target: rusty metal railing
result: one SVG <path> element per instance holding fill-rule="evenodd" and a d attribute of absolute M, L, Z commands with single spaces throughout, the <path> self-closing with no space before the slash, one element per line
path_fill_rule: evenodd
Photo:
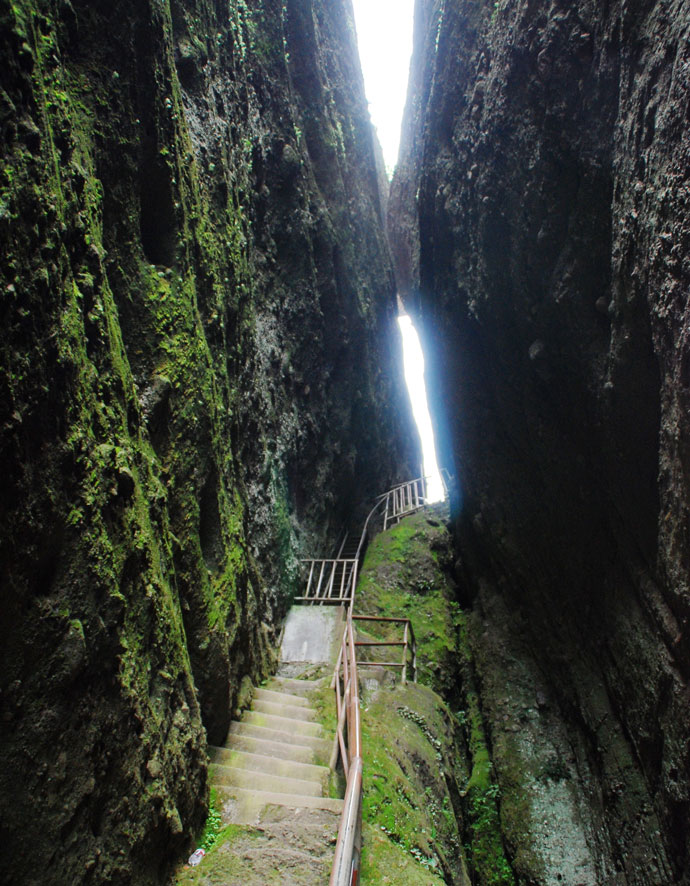
<path fill-rule="evenodd" d="M 358 881 L 361 850 L 361 813 L 363 768 L 358 677 L 358 666 L 394 667 L 401 670 L 402 683 L 406 684 L 409 652 L 411 656 L 410 666 L 412 679 L 416 682 L 416 642 L 411 622 L 406 618 L 355 615 L 349 610 L 332 682 L 336 697 L 337 726 L 334 753 L 331 760 L 331 768 L 335 769 L 340 758 L 347 782 L 331 877 L 329 886 L 354 886 Z M 353 624 L 356 621 L 404 625 L 403 641 L 356 641 Z M 358 661 L 357 650 L 362 647 L 403 647 L 402 660 L 397 662 Z"/>
<path fill-rule="evenodd" d="M 406 683 L 408 666 L 416 683 L 416 642 L 410 619 L 353 615 L 354 599 L 358 565 L 379 518 L 384 529 L 424 506 L 426 499 L 426 478 L 421 478 L 398 485 L 379 497 L 367 516 L 350 573 L 341 583 L 338 597 L 322 597 L 320 589 L 323 583 L 323 566 L 319 564 L 339 561 L 308 561 L 310 569 L 306 596 L 295 599 L 305 602 L 341 602 L 347 605 L 347 617 L 332 683 L 336 696 L 337 729 L 330 769 L 335 769 L 340 758 L 347 781 L 343 808 L 329 886 L 357 886 L 361 851 L 362 757 L 357 647 L 402 648 L 402 657 L 400 662 L 386 662 L 360 661 L 361 667 L 380 666 L 400 669 L 402 682 Z M 403 641 L 355 641 L 353 621 L 363 621 L 404 624 Z M 319 573 L 316 583 L 319 593 L 308 596 L 317 568 Z M 336 583 L 334 566 L 330 576 L 330 586 Z M 408 665 L 408 653 L 412 657 Z"/>
<path fill-rule="evenodd" d="M 357 663 L 359 667 L 389 667 L 401 670 L 401 682 L 405 685 L 407 681 L 408 653 L 412 656 L 409 665 L 412 679 L 415 683 L 417 677 L 416 658 L 416 641 L 411 621 L 406 618 L 402 618 L 360 615 L 352 615 L 352 620 L 367 622 L 375 622 L 387 624 L 400 624 L 404 625 L 403 637 L 402 641 L 388 640 L 355 641 L 355 647 L 388 648 L 402 647 L 402 656 L 401 661 L 386 661 L 364 660 L 358 659 Z"/>
<path fill-rule="evenodd" d="M 347 618 L 332 684 L 336 694 L 337 728 L 330 769 L 335 769 L 340 758 L 347 783 L 343 810 L 329 886 L 355 886 L 358 880 L 361 845 L 362 759 L 357 658 L 357 647 L 402 648 L 401 661 L 360 661 L 362 667 L 380 666 L 400 669 L 402 682 L 406 683 L 409 667 L 412 679 L 416 681 L 416 644 L 410 619 L 369 616 L 353 616 L 354 599 L 359 565 L 375 526 L 382 524 L 383 529 L 422 508 L 426 502 L 426 478 L 421 477 L 394 487 L 379 497 L 367 516 L 354 557 L 342 557 L 348 534 L 343 535 L 336 558 L 302 560 L 305 570 L 306 587 L 302 595 L 295 598 L 295 602 L 306 604 L 336 604 L 346 608 Z M 403 640 L 388 640 L 356 641 L 353 624 L 357 620 L 404 624 Z"/>
<path fill-rule="evenodd" d="M 361 822 L 362 776 L 363 763 L 362 759 L 360 713 L 357 665 L 352 615 L 349 611 L 333 679 L 336 693 L 337 728 L 337 742 L 339 754 L 347 781 L 342 815 L 339 829 L 330 881 L 330 886 L 355 886 L 358 880 L 361 849 Z"/>
<path fill-rule="evenodd" d="M 358 562 L 358 558 L 340 558 L 336 559 L 308 559 L 300 561 L 309 569 L 304 594 L 295 598 L 295 602 L 318 604 L 351 605 L 352 600 L 352 594 L 356 585 Z"/>
<path fill-rule="evenodd" d="M 385 507 L 383 519 L 383 527 L 384 531 L 392 524 L 398 523 L 400 519 L 421 509 L 426 504 L 426 477 L 419 477 L 414 480 L 405 482 L 394 487 L 381 497 L 385 502 Z"/>

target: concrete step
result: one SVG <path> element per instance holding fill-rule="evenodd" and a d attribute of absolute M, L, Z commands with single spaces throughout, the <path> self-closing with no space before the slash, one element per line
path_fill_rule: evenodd
<path fill-rule="evenodd" d="M 228 753 L 232 751 L 239 751 L 270 756 L 280 759 L 299 763 L 314 764 L 315 758 L 315 750 L 308 746 L 268 740 L 247 735 L 229 734 L 225 748 L 217 748 L 209 747 L 209 756 L 214 760 L 214 755 L 218 755 L 218 762 L 222 762 L 220 752 Z"/>
<path fill-rule="evenodd" d="M 236 823 L 256 823 L 260 816 L 261 810 L 268 805 L 281 806 L 293 808 L 318 808 L 328 810 L 340 814 L 344 804 L 344 800 L 325 797 L 315 797 L 270 791 L 258 791 L 247 790 L 234 786 L 228 786 L 218 785 L 216 789 L 224 802 L 224 819 Z"/>
<path fill-rule="evenodd" d="M 280 729 L 275 729 L 247 722 L 246 718 L 241 722 L 232 722 L 226 747 L 230 747 L 230 741 L 237 737 L 256 739 L 281 744 L 287 749 L 294 747 L 301 748 L 307 747 L 314 753 L 327 759 L 330 754 L 332 746 L 332 741 L 325 738 L 296 734 Z"/>
<path fill-rule="evenodd" d="M 301 680 L 287 677 L 273 676 L 269 681 L 264 688 L 270 690 L 281 692 L 285 692 L 308 698 L 314 691 L 322 686 L 324 680 Z"/>
<path fill-rule="evenodd" d="M 324 732 L 320 724 L 258 711 L 250 710 L 244 714 L 242 722 L 299 736 L 307 736 L 315 738 L 324 738 Z"/>
<path fill-rule="evenodd" d="M 313 722 L 316 718 L 315 712 L 308 706 L 279 703 L 255 698 L 252 703 L 251 710 L 256 712 L 288 718 L 292 720 L 299 720 L 307 722 Z"/>
<path fill-rule="evenodd" d="M 235 750 L 219 749 L 219 752 L 210 753 L 212 762 L 217 765 L 235 767 L 278 776 L 317 782 L 317 783 L 326 786 L 329 773 L 328 767 L 311 763 L 302 763 L 292 760 L 287 760 L 254 752 Z"/>
<path fill-rule="evenodd" d="M 301 695 L 265 688 L 257 688 L 254 692 L 254 699 L 264 701 L 283 704 L 288 704 L 292 706 L 305 707 L 309 708 L 310 706 L 308 699 Z"/>
<path fill-rule="evenodd" d="M 211 782 L 215 787 L 222 785 L 237 787 L 252 791 L 264 791 L 306 796 L 320 797 L 323 793 L 321 781 L 316 781 L 270 774 L 249 769 L 240 768 L 236 766 L 227 766 L 212 764 L 210 771 Z"/>

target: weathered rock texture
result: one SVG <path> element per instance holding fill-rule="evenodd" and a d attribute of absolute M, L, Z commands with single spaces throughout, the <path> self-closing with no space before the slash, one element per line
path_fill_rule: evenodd
<path fill-rule="evenodd" d="M 690 669 L 689 396 L 688 287 L 689 190 L 690 6 L 684 2 L 432 2 L 421 0 L 402 163 L 392 187 L 391 231 L 403 289 L 422 322 L 444 463 L 458 475 L 457 536 L 467 597 L 484 621 L 485 681 L 492 681 L 503 649 L 507 709 L 495 700 L 485 706 L 497 744 L 517 711 L 509 704 L 511 685 L 535 699 L 518 720 L 517 759 L 536 761 L 530 735 L 552 736 L 552 755 L 564 763 L 555 772 L 584 818 L 580 874 L 560 867 L 538 790 L 522 804 L 520 837 L 504 822 L 515 871 L 523 882 L 662 884 L 689 882 L 690 724 L 687 684 Z M 502 791 L 517 790 L 505 753 L 494 756 Z M 547 727 L 555 708 L 561 727 Z"/>
<path fill-rule="evenodd" d="M 294 582 L 297 555 L 322 553 L 352 509 L 405 470 L 400 447 L 392 272 L 384 243 L 374 150 L 347 0 L 112 2 L 1 0 L 0 4 L 1 248 L 0 482 L 1 688 L 0 842 L 4 856 L 2 881 L 49 884 L 157 882 L 203 819 L 207 796 L 204 728 L 217 744 L 224 734 L 244 676 L 256 678 L 267 669 L 269 642 Z"/>

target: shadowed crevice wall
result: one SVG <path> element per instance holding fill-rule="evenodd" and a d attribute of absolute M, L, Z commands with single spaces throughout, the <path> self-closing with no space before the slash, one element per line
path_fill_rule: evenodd
<path fill-rule="evenodd" d="M 593 4 L 511 2 L 420 2 L 403 155 L 392 186 L 389 231 L 402 285 L 427 341 L 432 407 L 440 427 L 442 462 L 457 474 L 464 499 L 456 511 L 456 536 L 466 597 L 482 613 L 497 612 L 492 593 L 515 614 L 515 637 L 533 636 L 531 656 L 549 678 L 563 718 L 580 738 L 579 782 L 593 816 L 603 823 L 605 838 L 589 837 L 594 867 L 604 883 L 618 870 L 622 883 L 684 883 L 688 868 L 689 760 L 686 685 L 690 660 L 688 641 L 688 481 L 686 393 L 686 298 L 689 272 L 682 245 L 687 237 L 688 146 L 685 123 L 688 99 L 687 3 Z M 537 876 L 527 864 L 522 876 Z"/>

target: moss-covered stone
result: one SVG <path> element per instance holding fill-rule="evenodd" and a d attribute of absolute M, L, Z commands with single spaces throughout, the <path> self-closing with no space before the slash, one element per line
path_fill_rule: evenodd
<path fill-rule="evenodd" d="M 362 731 L 364 770 L 363 821 L 367 824 L 362 851 L 363 882 L 374 884 L 376 874 L 384 869 L 386 860 L 399 859 L 397 863 L 409 876 L 414 869 L 421 882 L 470 883 L 465 867 L 461 830 L 456 813 L 459 809 L 458 784 L 465 782 L 463 755 L 457 743 L 457 729 L 450 711 L 433 691 L 421 685 L 410 684 L 392 689 L 382 689 L 372 680 L 363 694 Z M 373 831 L 379 831 L 379 838 L 369 843 L 365 837 Z"/>
<path fill-rule="evenodd" d="M 516 882 L 506 854 L 500 814 L 501 794 L 492 764 L 491 751 L 476 678 L 472 644 L 468 631 L 468 614 L 456 603 L 457 591 L 451 576 L 451 540 L 444 523 L 443 506 L 431 511 L 422 511 L 401 521 L 398 525 L 376 537 L 368 548 L 358 587 L 356 610 L 362 614 L 410 618 L 417 641 L 418 679 L 440 695 L 411 686 L 376 695 L 389 710 L 374 707 L 373 713 L 365 713 L 365 762 L 372 746 L 388 771 L 381 778 L 366 782 L 365 810 L 387 820 L 381 825 L 405 848 L 422 833 L 435 833 L 439 840 L 434 852 L 449 882 L 463 883 L 470 870 L 476 882 L 490 886 L 507 886 Z M 418 799 L 429 789 L 418 771 L 424 745 L 432 756 L 420 772 L 440 769 L 445 779 L 417 809 Z M 401 627 L 361 622 L 357 633 L 378 639 L 401 640 Z M 384 652 L 373 649 L 365 653 L 370 660 L 390 660 L 390 647 Z M 392 711 L 416 726 L 413 743 L 410 727 L 400 728 Z M 433 815 L 431 824 L 418 821 L 419 816 Z M 404 694 L 409 695 L 409 702 L 400 701 Z M 412 782 L 404 782 L 413 771 Z"/>
<path fill-rule="evenodd" d="M 400 440 L 394 373 L 392 279 L 382 231 L 371 130 L 359 77 L 346 4 L 315 4 L 310 18 L 298 2 L 274 5 L 232 0 L 224 6 L 201 0 L 105 3 L 0 0 L 0 296 L 4 313 L 0 346 L 0 577 L 4 631 L 0 668 L 3 739 L 0 804 L 5 848 L 21 870 L 45 883 L 86 882 L 145 883 L 157 881 L 203 823 L 207 805 L 205 740 L 221 741 L 245 675 L 257 681 L 272 667 L 270 645 L 295 584 L 298 555 L 327 548 L 355 501 L 349 490 L 385 486 L 395 473 Z M 322 144 L 342 132 L 326 163 Z"/>
<path fill-rule="evenodd" d="M 359 581 L 355 608 L 358 614 L 392 616 L 412 619 L 417 644 L 418 679 L 449 697 L 456 691 L 457 653 L 461 615 L 448 569 L 450 552 L 448 534 L 441 517 L 420 512 L 401 521 L 398 525 L 376 537 L 368 548 Z M 377 626 L 371 629 L 372 635 L 382 639 L 402 639 L 398 627 Z"/>

